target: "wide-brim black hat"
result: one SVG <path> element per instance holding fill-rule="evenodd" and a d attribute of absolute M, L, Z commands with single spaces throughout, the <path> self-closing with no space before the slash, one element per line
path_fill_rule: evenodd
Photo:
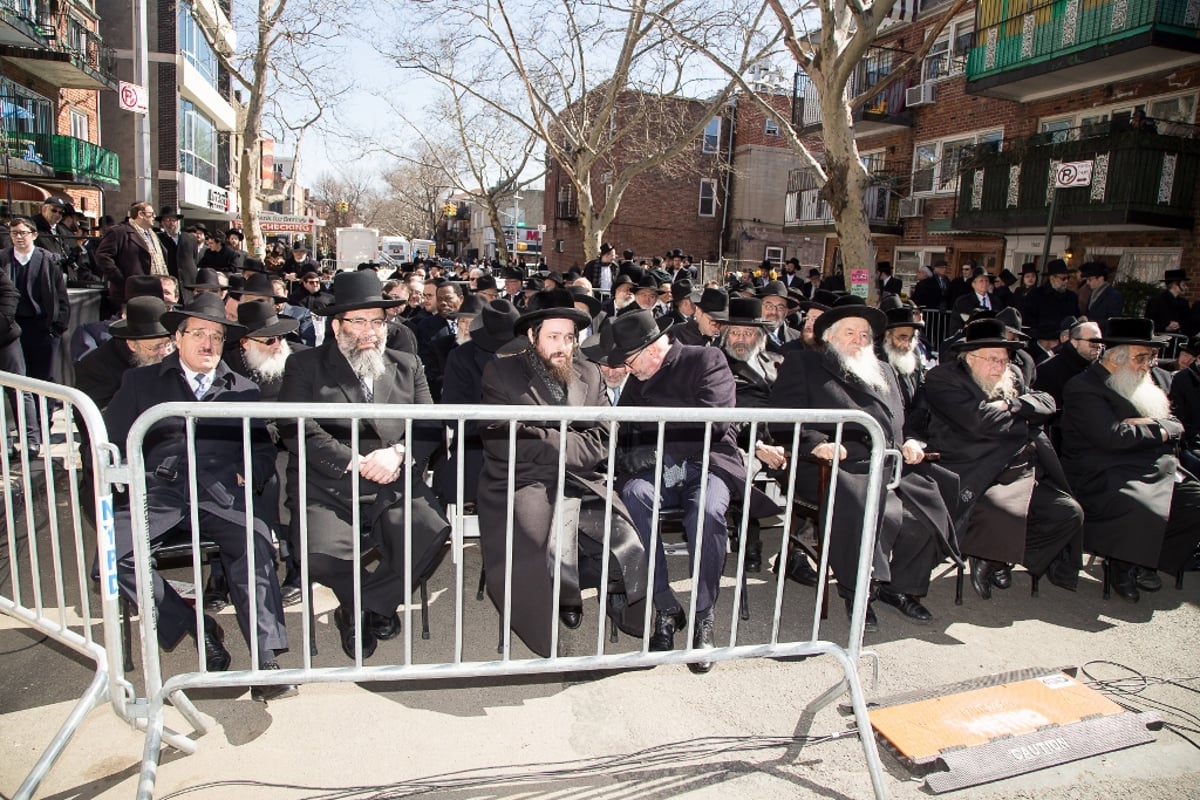
<path fill-rule="evenodd" d="M 382 284 L 375 273 L 368 271 L 345 271 L 336 274 L 333 282 L 334 304 L 327 307 L 325 315 L 332 316 L 354 310 L 375 309 L 386 309 L 406 304 L 407 301 L 385 298 L 382 293 Z"/>
<path fill-rule="evenodd" d="M 908 306 L 902 305 L 893 308 L 889 308 L 885 313 L 887 320 L 884 330 L 889 330 L 902 327 L 910 327 L 918 330 L 922 330 L 926 327 L 924 322 L 915 320 L 915 310 Z"/>
<path fill-rule="evenodd" d="M 591 324 L 591 315 L 574 307 L 575 299 L 569 291 L 562 289 L 554 289 L 539 292 L 531 297 L 527 305 L 527 311 L 523 313 L 513 326 L 514 336 L 521 337 L 532 327 L 540 322 L 550 319 L 566 319 L 574 322 L 577 332 Z"/>
<path fill-rule="evenodd" d="M 699 295 L 698 301 L 693 297 L 699 309 L 712 316 L 722 315 L 728 313 L 729 295 L 725 290 L 719 288 L 707 287 Z"/>
<path fill-rule="evenodd" d="M 1082 265 L 1080 269 L 1080 275 L 1082 278 L 1095 277 L 1107 277 L 1110 273 L 1110 269 L 1106 263 L 1098 261 L 1092 261 Z"/>
<path fill-rule="evenodd" d="M 226 339 L 241 339 L 245 334 L 245 327 L 239 324 L 229 321 L 225 315 L 225 305 L 223 300 L 215 294 L 206 292 L 195 296 L 191 304 L 184 308 L 168 311 L 161 316 L 161 322 L 166 329 L 173 333 L 185 319 L 192 318 L 218 323 L 226 327 Z"/>
<path fill-rule="evenodd" d="M 1053 275 L 1057 276 L 1068 275 L 1073 271 L 1063 259 L 1053 259 L 1047 263 L 1047 275 Z"/>
<path fill-rule="evenodd" d="M 822 341 L 824 332 L 839 320 L 856 317 L 864 319 L 870 324 L 874 336 L 878 337 L 882 335 L 886 327 L 887 321 L 887 315 L 879 309 L 868 305 L 860 298 L 854 295 L 844 295 L 830 308 L 822 313 L 814 323 L 813 332 L 814 337 L 818 342 Z"/>
<path fill-rule="evenodd" d="M 121 339 L 134 340 L 167 337 L 172 334 L 162 323 L 161 319 L 167 308 L 165 302 L 159 297 L 143 295 L 131 298 L 126 302 L 125 317 L 110 324 L 108 330 L 113 337 Z"/>
<path fill-rule="evenodd" d="M 285 302 L 287 298 L 276 294 L 270 275 L 264 272 L 256 272 L 245 279 L 242 287 L 237 290 L 231 289 L 229 293 L 235 297 L 252 296 L 269 298 L 276 302 Z"/>
<path fill-rule="evenodd" d="M 665 334 L 673 325 L 672 319 L 665 315 L 657 320 L 651 311 L 643 309 L 638 311 L 623 314 L 614 319 L 612 326 L 613 343 L 609 356 L 610 364 L 625 363 L 629 357 L 645 348 Z"/>
<path fill-rule="evenodd" d="M 762 298 L 773 296 L 781 297 L 787 301 L 789 308 L 794 309 L 799 307 L 800 301 L 789 293 L 788 289 L 782 281 L 777 280 L 773 280 L 766 283 L 762 288 L 757 291 L 757 297 Z"/>
<path fill-rule="evenodd" d="M 601 313 L 602 306 L 601 302 L 584 287 L 580 286 L 570 286 L 567 290 L 572 296 L 575 303 L 583 303 L 587 306 L 589 315 L 594 318 Z"/>
<path fill-rule="evenodd" d="M 803 300 L 799 301 L 799 308 L 806 311 L 812 309 L 816 309 L 825 312 L 829 311 L 839 299 L 839 295 L 829 290 L 821 289 L 816 289 L 811 299 Z"/>
<path fill-rule="evenodd" d="M 1023 317 L 1018 309 L 1012 306 L 1008 306 L 996 313 L 996 318 L 1005 324 L 1009 332 L 1014 334 L 1026 340 L 1030 338 L 1026 331 L 1029 330 L 1023 323 Z"/>
<path fill-rule="evenodd" d="M 612 326 L 612 318 L 605 318 L 600 324 L 597 331 L 582 342 L 579 348 L 581 353 L 588 359 L 596 363 L 611 367 L 621 366 L 620 362 L 613 364 L 610 359 L 613 345 Z"/>
<path fill-rule="evenodd" d="M 477 294 L 467 294 L 463 298 L 458 310 L 446 316 L 450 319 L 458 319 L 464 317 L 473 317 L 481 313 L 483 307 L 487 302 L 485 298 Z"/>
<path fill-rule="evenodd" d="M 289 317 L 279 317 L 272 305 L 260 302 L 240 303 L 237 310 L 238 322 L 246 329 L 242 337 L 264 338 L 274 336 L 284 336 L 296 331 L 299 326 L 299 320 Z"/>
<path fill-rule="evenodd" d="M 166 206 L 161 209 L 159 213 L 155 218 L 159 222 L 166 218 L 173 217 L 180 220 L 184 220 L 184 214 L 176 208 L 172 206 Z"/>
<path fill-rule="evenodd" d="M 125 278 L 124 289 L 124 296 L 127 301 L 136 297 L 156 297 L 160 300 L 164 299 L 161 279 L 154 275 L 132 275 Z"/>
<path fill-rule="evenodd" d="M 197 289 L 210 290 L 218 290 L 223 288 L 219 282 L 218 271 L 211 268 L 201 268 L 197 270 L 196 282 L 192 284 L 184 284 L 185 289 L 193 290 Z"/>
<path fill-rule="evenodd" d="M 494 353 L 514 338 L 513 327 L 521 314 L 508 299 L 497 299 L 485 305 L 471 323 L 469 333 L 472 340 L 479 347 L 487 352 Z"/>
<path fill-rule="evenodd" d="M 954 352 L 964 352 L 987 348 L 1003 348 L 1013 351 L 1023 348 L 1023 342 L 1007 339 L 1008 326 L 1002 321 L 993 317 L 978 319 L 967 323 L 963 330 L 963 338 L 950 346 Z"/>
<path fill-rule="evenodd" d="M 1167 269 L 1164 274 L 1163 283 L 1181 282 L 1187 281 L 1188 278 L 1186 269 Z"/>
<path fill-rule="evenodd" d="M 762 319 L 762 301 L 757 298 L 734 297 L 730 299 L 727 313 L 717 320 L 721 326 L 741 326 L 767 328 L 774 328 L 778 323 Z"/>
<path fill-rule="evenodd" d="M 1154 325 L 1152 320 L 1139 317 L 1113 317 L 1108 320 L 1104 328 L 1101 343 L 1108 347 L 1130 345 L 1160 348 L 1167 342 L 1166 337 L 1158 337 L 1154 335 Z"/>

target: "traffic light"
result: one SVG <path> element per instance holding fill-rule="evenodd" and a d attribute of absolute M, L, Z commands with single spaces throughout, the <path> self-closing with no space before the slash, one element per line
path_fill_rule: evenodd
<path fill-rule="evenodd" d="M 457 215 L 457 206 L 453 203 L 447 202 L 442 206 L 443 215 L 449 219 Z"/>
<path fill-rule="evenodd" d="M 349 210 L 349 205 L 347 201 L 341 200 L 336 204 L 336 208 L 339 213 L 347 213 Z"/>

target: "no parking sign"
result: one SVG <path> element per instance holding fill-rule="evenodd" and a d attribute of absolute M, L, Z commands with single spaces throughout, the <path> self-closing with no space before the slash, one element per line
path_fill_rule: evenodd
<path fill-rule="evenodd" d="M 1055 170 L 1055 188 L 1067 188 L 1085 186 L 1089 186 L 1091 182 L 1093 164 L 1093 160 L 1073 162 L 1065 162 L 1058 165 Z"/>

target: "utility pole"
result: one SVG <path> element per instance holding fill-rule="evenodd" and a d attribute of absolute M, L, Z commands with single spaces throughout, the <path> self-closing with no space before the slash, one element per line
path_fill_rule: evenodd
<path fill-rule="evenodd" d="M 153 203 L 152 191 L 153 187 L 151 167 L 149 111 L 145 114 L 134 114 L 134 179 L 135 197 L 139 200 Z M 133 32 L 132 48 L 133 54 L 133 82 L 149 94 L 150 90 L 149 79 L 147 4 L 146 0 L 132 0 Z"/>

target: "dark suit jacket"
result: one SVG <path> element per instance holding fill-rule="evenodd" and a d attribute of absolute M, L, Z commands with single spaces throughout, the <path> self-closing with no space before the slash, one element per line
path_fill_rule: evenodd
<path fill-rule="evenodd" d="M 152 261 L 150 250 L 138 228 L 129 221 L 113 226 L 104 236 L 97 247 L 95 254 L 96 266 L 108 283 L 109 297 L 115 308 L 124 302 L 124 285 L 126 278 L 135 275 L 151 275 Z"/>
<path fill-rule="evenodd" d="M 937 309 L 943 307 L 944 301 L 943 293 L 935 277 L 929 277 L 919 280 L 915 285 L 911 294 L 911 299 L 917 307 Z"/>
<path fill-rule="evenodd" d="M 37 298 L 43 314 L 39 317 L 53 333 L 61 335 L 69 327 L 70 308 L 64 275 L 57 260 L 45 250 L 36 246 L 24 272 L 24 285 L 14 285 L 18 292 Z M 14 261 L 12 248 L 0 251 L 0 269 L 11 279 L 14 273 Z M 20 316 L 19 307 L 16 313 Z"/>
<path fill-rule="evenodd" d="M 1187 368 L 1176 373 L 1172 380 L 1169 395 L 1174 415 L 1180 420 L 1184 427 L 1183 447 L 1200 452 L 1200 361 L 1196 361 Z"/>
<path fill-rule="evenodd" d="M 1094 291 L 1090 296 L 1088 306 L 1085 313 L 1089 321 L 1096 322 L 1104 330 L 1108 319 L 1122 316 L 1123 310 L 1123 299 L 1119 291 L 1113 288 L 1111 284 L 1105 283 L 1105 288 L 1098 294 Z"/>
<path fill-rule="evenodd" d="M 227 273 L 240 272 L 244 259 L 244 254 L 224 243 L 219 251 L 207 250 L 196 265 L 200 268 L 210 268 Z"/>
<path fill-rule="evenodd" d="M 75 386 L 91 398 L 102 411 L 106 408 L 120 387 L 126 371 L 135 368 L 133 355 L 123 339 L 109 338 L 87 353 L 83 357 L 75 366 Z"/>
<path fill-rule="evenodd" d="M 19 291 L 12 282 L 6 271 L 0 269 L 0 346 L 4 346 L 14 342 L 19 339 L 21 331 L 20 327 L 15 320 Z M 3 369 L 13 371 L 9 365 L 4 365 Z"/>
<path fill-rule="evenodd" d="M 166 256 L 168 272 L 179 280 L 180 284 L 195 284 L 197 275 L 197 255 L 199 244 L 193 234 L 180 231 L 178 243 L 164 232 L 159 231 L 157 235 Z"/>

